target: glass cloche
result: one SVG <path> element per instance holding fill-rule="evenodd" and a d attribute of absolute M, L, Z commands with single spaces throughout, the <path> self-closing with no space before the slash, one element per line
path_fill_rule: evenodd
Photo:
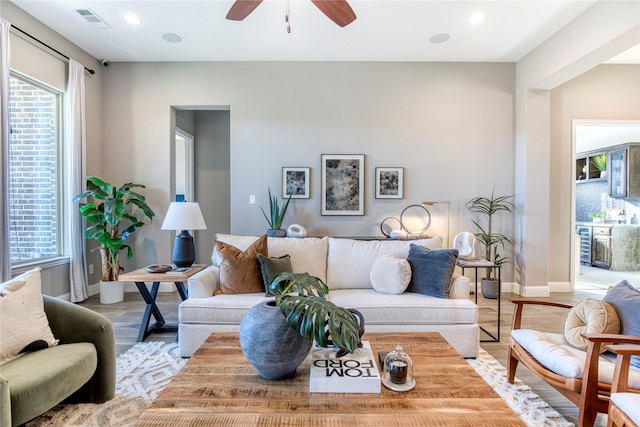
<path fill-rule="evenodd" d="M 388 388 L 395 391 L 407 391 L 413 389 L 415 385 L 415 381 L 413 375 L 413 363 L 410 357 L 405 353 L 400 345 L 397 345 L 394 351 L 389 352 L 384 359 L 384 363 L 382 383 Z"/>

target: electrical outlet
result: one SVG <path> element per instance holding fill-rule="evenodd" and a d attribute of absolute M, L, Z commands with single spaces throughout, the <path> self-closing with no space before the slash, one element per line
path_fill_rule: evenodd
<path fill-rule="evenodd" d="M 249 202 L 250 204 L 254 204 L 256 203 L 256 199 L 255 195 L 250 195 L 249 198 Z"/>
<path fill-rule="evenodd" d="M 89 272 L 89 274 L 93 274 L 94 272 L 94 266 L 93 264 L 89 264 L 88 268 Z"/>

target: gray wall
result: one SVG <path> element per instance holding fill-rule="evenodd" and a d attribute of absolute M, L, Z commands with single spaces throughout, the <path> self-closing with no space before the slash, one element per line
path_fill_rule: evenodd
<path fill-rule="evenodd" d="M 267 187 L 279 195 L 282 166 L 307 166 L 311 168 L 311 198 L 294 200 L 285 224 L 300 223 L 313 235 L 379 236 L 379 223 L 386 217 L 399 215 L 405 206 L 427 200 L 451 201 L 451 238 L 459 231 L 472 229 L 465 202 L 476 195 L 489 195 L 494 185 L 498 194 L 513 194 L 513 168 L 514 64 L 352 63 L 114 63 L 105 74 L 103 104 L 105 121 L 104 137 L 112 150 L 129 152 L 127 157 L 104 157 L 106 178 L 124 176 L 147 185 L 149 199 L 159 216 L 152 226 L 141 230 L 136 238 L 155 241 L 160 259 L 141 259 L 137 254 L 136 265 L 165 261 L 170 258 L 171 236 L 158 230 L 169 202 L 170 122 L 171 106 L 229 106 L 230 128 L 230 230 L 220 223 L 209 227 L 206 234 L 229 231 L 240 234 L 263 234 L 267 228 L 259 208 L 268 206 Z M 320 158 L 321 154 L 365 154 L 365 215 L 356 217 L 320 216 Z M 373 171 L 378 166 L 405 167 L 405 199 L 374 199 Z M 201 188 L 203 178 L 197 177 L 196 184 L 199 202 L 203 203 L 208 195 L 215 205 L 209 187 Z M 512 218 L 505 218 L 502 227 L 505 234 L 512 234 Z M 446 233 L 446 218 L 439 218 L 439 234 Z M 257 204 L 249 205 L 249 195 L 257 195 Z M 207 161 L 207 156 L 196 153 L 197 162 Z M 199 246 L 198 260 L 203 257 Z"/>

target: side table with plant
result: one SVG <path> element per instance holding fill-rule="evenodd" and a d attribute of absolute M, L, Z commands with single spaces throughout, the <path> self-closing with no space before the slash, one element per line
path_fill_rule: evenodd
<path fill-rule="evenodd" d="M 479 213 L 485 217 L 484 221 L 480 221 L 472 220 L 479 231 L 475 233 L 476 237 L 485 248 L 485 258 L 489 261 L 493 262 L 494 265 L 499 267 L 508 262 L 508 258 L 501 255 L 498 248 L 504 249 L 506 243 L 511 243 L 510 239 L 503 234 L 495 232 L 493 223 L 494 217 L 498 212 L 504 212 L 511 213 L 515 207 L 510 201 L 515 195 L 495 197 L 495 187 L 489 198 L 485 197 L 477 197 L 467 202 L 468 208 L 473 212 Z M 486 277 L 481 279 L 481 287 L 483 295 L 487 298 L 497 298 L 497 294 L 499 287 L 497 280 L 493 274 L 493 268 L 486 268 Z"/>
<path fill-rule="evenodd" d="M 85 231 L 85 238 L 95 240 L 100 244 L 102 274 L 100 298 L 102 303 L 115 303 L 123 300 L 123 284 L 118 281 L 120 269 L 119 255 L 122 250 L 127 250 L 127 258 L 131 258 L 133 254 L 132 248 L 125 243 L 130 234 L 145 225 L 145 219 L 151 221 L 155 214 L 147 204 L 144 196 L 134 191 L 133 188 L 146 188 L 142 184 L 127 183 L 118 188 L 94 176 L 89 176 L 87 180 L 87 190 L 73 198 L 73 202 L 79 202 L 85 199 L 85 203 L 81 203 L 79 208 L 82 216 L 86 219 L 88 225 Z"/>

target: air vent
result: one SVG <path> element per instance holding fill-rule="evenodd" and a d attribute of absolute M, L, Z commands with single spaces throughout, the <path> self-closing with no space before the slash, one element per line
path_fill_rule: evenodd
<path fill-rule="evenodd" d="M 96 29 L 112 29 L 112 27 L 107 23 L 93 11 L 87 8 L 88 9 L 77 9 L 76 11 L 88 22 Z"/>

